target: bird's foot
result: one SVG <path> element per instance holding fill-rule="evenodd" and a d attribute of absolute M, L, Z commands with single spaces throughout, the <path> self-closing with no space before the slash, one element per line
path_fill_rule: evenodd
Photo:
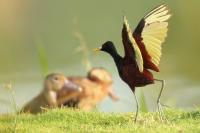
<path fill-rule="evenodd" d="M 138 113 L 139 115 L 138 111 L 140 110 L 137 109 L 134 120 L 135 125 L 136 124 L 138 120 Z"/>
<path fill-rule="evenodd" d="M 163 108 L 164 107 L 170 108 L 170 106 L 162 104 L 162 102 L 161 104 L 159 100 L 157 103 L 157 105 L 159 114 L 161 121 L 162 121 L 166 120 L 166 116 L 164 115 Z"/>
<path fill-rule="evenodd" d="M 173 108 L 171 106 L 160 103 L 159 103 L 161 107 L 169 108 Z"/>

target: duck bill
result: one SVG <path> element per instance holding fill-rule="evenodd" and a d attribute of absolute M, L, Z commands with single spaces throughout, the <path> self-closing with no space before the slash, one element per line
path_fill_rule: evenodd
<path fill-rule="evenodd" d="M 57 93 L 57 103 L 59 106 L 62 105 L 69 100 L 76 97 L 76 96 L 80 94 L 83 90 L 79 85 L 77 85 L 70 81 L 66 81 L 64 85 L 60 91 L 58 92 Z"/>
<path fill-rule="evenodd" d="M 64 96 L 72 92 L 73 93 L 78 93 L 82 92 L 82 88 L 76 84 L 74 84 L 74 83 L 70 81 L 66 81 L 64 85 L 60 91 L 58 92 L 58 96 Z"/>
<path fill-rule="evenodd" d="M 101 51 L 101 48 L 97 48 L 93 49 L 94 52 L 98 52 Z"/>
<path fill-rule="evenodd" d="M 82 90 L 82 88 L 78 85 L 70 81 L 69 81 L 65 82 L 65 83 L 63 87 L 64 90 L 68 91 L 72 91 L 81 92 Z"/>

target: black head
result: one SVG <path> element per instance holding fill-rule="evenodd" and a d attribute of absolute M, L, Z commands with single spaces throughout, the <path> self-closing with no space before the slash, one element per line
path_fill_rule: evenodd
<path fill-rule="evenodd" d="M 113 58 L 116 64 L 118 69 L 121 67 L 119 66 L 123 63 L 121 63 L 123 58 L 119 55 L 113 43 L 114 42 L 108 41 L 106 42 L 99 48 L 94 49 L 94 51 L 103 51 L 111 55 Z"/>
<path fill-rule="evenodd" d="M 113 43 L 114 42 L 108 41 L 106 42 L 103 44 L 101 44 L 103 45 L 99 48 L 94 49 L 94 51 L 103 51 L 111 54 L 116 52 L 116 49 Z"/>
<path fill-rule="evenodd" d="M 110 53 L 111 52 L 115 50 L 116 52 L 116 49 L 113 43 L 114 42 L 108 41 L 103 44 L 102 45 L 101 49 L 99 50 Z"/>

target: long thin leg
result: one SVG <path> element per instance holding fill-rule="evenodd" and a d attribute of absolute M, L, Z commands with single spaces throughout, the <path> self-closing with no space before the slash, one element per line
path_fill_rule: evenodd
<path fill-rule="evenodd" d="M 153 80 L 160 82 L 162 85 L 161 84 L 161 89 L 158 96 L 157 101 L 157 105 L 160 116 L 161 120 L 163 120 L 162 117 L 163 110 L 162 109 L 162 103 L 161 105 L 160 100 L 164 87 L 165 83 L 164 80 L 156 79 Z"/>
<path fill-rule="evenodd" d="M 135 98 L 136 104 L 136 114 L 134 122 L 135 122 L 136 124 L 138 115 L 139 109 L 139 105 L 137 97 L 134 91 L 133 93 Z"/>

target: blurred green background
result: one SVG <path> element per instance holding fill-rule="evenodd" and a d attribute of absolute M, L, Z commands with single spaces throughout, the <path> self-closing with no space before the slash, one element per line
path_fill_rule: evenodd
<path fill-rule="evenodd" d="M 123 55 L 123 47 L 121 41 L 122 15 L 126 15 L 132 28 L 136 26 L 139 21 L 146 13 L 159 4 L 166 3 L 171 9 L 173 15 L 170 20 L 168 36 L 166 41 L 163 45 L 163 53 L 160 65 L 161 73 L 154 73 L 155 77 L 166 80 L 166 85 L 162 99 L 163 103 L 179 108 L 192 109 L 200 105 L 199 96 L 200 98 L 200 85 L 199 81 L 200 77 L 200 43 L 200 20 L 199 15 L 200 9 L 199 7 L 200 1 L 195 1 L 167 0 L 163 1 L 159 0 L 128 0 L 120 1 L 112 0 L 108 1 L 104 0 L 98 1 L 89 0 L 85 1 L 71 0 L 62 0 L 58 1 L 50 0 L 8 0 L 0 1 L 0 82 L 1 86 L 0 90 L 0 112 L 10 112 L 12 109 L 10 103 L 10 93 L 2 87 L 4 83 L 11 82 L 15 93 L 15 98 L 18 105 L 20 107 L 33 97 L 39 93 L 42 87 L 45 65 L 49 72 L 60 72 L 69 75 L 86 75 L 85 64 L 81 62 L 86 58 L 90 61 L 92 66 L 101 66 L 105 68 L 113 75 L 115 91 L 120 98 L 119 102 L 114 103 L 108 98 L 98 107 L 102 111 L 113 111 L 122 112 L 133 111 L 135 103 L 131 92 L 128 86 L 120 80 L 114 63 L 108 55 L 103 53 L 95 54 L 90 50 L 99 46 L 104 42 L 111 39 L 115 44 L 121 55 Z M 156 100 L 160 86 L 159 84 L 142 87 L 146 103 L 150 111 L 156 110 Z M 86 52 L 76 52 L 80 46 L 81 42 L 86 44 Z M 141 88 L 137 88 L 137 93 L 139 97 Z"/>

